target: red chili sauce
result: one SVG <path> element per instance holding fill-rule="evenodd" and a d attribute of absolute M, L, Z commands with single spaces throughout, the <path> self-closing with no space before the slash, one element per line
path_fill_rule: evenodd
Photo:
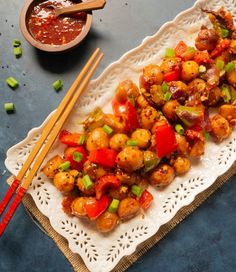
<path fill-rule="evenodd" d="M 73 40 L 81 33 L 82 29 L 85 24 L 87 16 L 86 12 L 81 12 L 76 14 L 64 16 L 60 16 L 56 17 L 53 8 L 50 7 L 50 5 L 58 8 L 72 5 L 76 4 L 68 0 L 51 0 L 42 2 L 35 6 L 29 18 L 28 26 L 30 31 L 34 38 L 44 44 L 56 45 L 60 45 L 68 43 Z"/>

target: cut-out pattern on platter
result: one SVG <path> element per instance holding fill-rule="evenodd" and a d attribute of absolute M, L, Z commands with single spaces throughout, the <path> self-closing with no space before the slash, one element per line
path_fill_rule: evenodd
<path fill-rule="evenodd" d="M 181 177 L 177 177 L 173 183 L 164 190 L 150 189 L 155 198 L 155 202 L 146 213 L 118 226 L 116 230 L 109 234 L 104 235 L 96 231 L 93 223 L 68 216 L 62 211 L 61 206 L 62 195 L 55 188 L 50 181 L 39 171 L 34 179 L 29 191 L 40 211 L 48 217 L 53 228 L 68 240 L 69 246 L 73 252 L 78 253 L 83 259 L 89 270 L 99 272 L 106 272 L 112 270 L 122 257 L 133 253 L 139 244 L 153 235 L 158 231 L 159 227 L 170 220 L 180 208 L 191 203 L 197 194 L 209 187 L 216 179 L 220 175 L 227 171 L 236 159 L 236 132 L 234 131 L 230 138 L 219 144 L 208 142 L 205 154 L 198 163 L 194 164 L 189 173 Z M 203 7 L 215 10 L 222 6 L 233 12 L 234 20 L 236 16 L 236 0 L 198 0 L 194 7 L 178 15 L 174 21 L 166 24 L 153 36 L 145 38 L 140 46 L 127 53 L 119 60 L 108 67 L 99 78 L 91 82 L 87 90 L 78 102 L 78 104 L 64 127 L 72 131 L 76 130 L 79 122 L 96 106 L 105 106 L 114 94 L 110 90 L 114 90 L 119 81 L 128 78 L 137 82 L 141 71 L 142 67 L 150 63 L 158 63 L 164 52 L 165 47 L 173 47 L 178 40 L 184 40 L 191 45 L 201 25 L 209 23 L 206 16 L 199 9 Z M 24 140 L 11 148 L 7 152 L 6 166 L 13 174 L 17 174 L 39 136 L 46 121 L 41 127 L 32 129 Z M 63 148 L 56 142 L 46 160 L 55 154 L 63 152 Z"/>

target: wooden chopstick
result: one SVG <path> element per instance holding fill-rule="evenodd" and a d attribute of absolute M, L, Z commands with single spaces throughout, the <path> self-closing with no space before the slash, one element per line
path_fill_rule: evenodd
<path fill-rule="evenodd" d="M 101 49 L 97 48 L 92 55 L 82 70 L 77 77 L 68 91 L 66 95 L 59 105 L 56 111 L 47 123 L 43 129 L 43 131 L 35 146 L 34 146 L 25 162 L 9 188 L 7 192 L 4 197 L 0 203 L 0 216 L 1 216 L 12 197 L 17 188 L 20 184 L 20 182 L 29 168 L 31 164 L 35 158 L 38 152 L 45 141 L 50 131 L 52 126 L 54 126 L 60 116 L 71 99 L 78 85 L 85 76 L 88 71 L 89 70 L 91 65 L 97 57 Z"/>
<path fill-rule="evenodd" d="M 90 79 L 95 71 L 103 56 L 99 49 L 97 53 L 96 53 L 97 49 L 94 54 L 96 54 L 96 58 L 92 58 L 90 70 L 87 70 L 86 75 L 80 77 L 84 79 L 74 94 L 74 96 L 71 92 L 72 87 L 76 89 L 79 82 L 77 84 L 73 84 L 67 94 L 71 93 L 69 101 L 65 106 L 65 103 L 61 103 L 58 110 L 54 114 L 45 127 L 44 132 L 45 130 L 46 139 L 48 135 L 47 143 L 42 147 L 43 142 L 39 141 L 36 144 L 35 150 L 39 150 L 42 148 L 33 165 L 27 176 L 25 178 L 20 186 L 18 191 L 13 201 L 0 224 L 0 236 L 2 235 L 11 218 L 19 204 L 22 198 L 30 185 L 32 180 L 42 163 L 49 151 L 70 113 L 81 94 L 88 84 Z M 57 119 L 52 117 L 57 114 Z M 25 174 L 29 167 L 27 169 L 24 167 Z M 63 107 L 64 111 L 60 108 Z M 79 76 L 76 80 L 78 81 Z M 46 136 L 46 132 L 48 133 Z"/>

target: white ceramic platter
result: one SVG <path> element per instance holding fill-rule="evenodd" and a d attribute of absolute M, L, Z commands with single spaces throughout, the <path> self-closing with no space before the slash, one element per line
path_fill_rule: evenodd
<path fill-rule="evenodd" d="M 194 200 L 195 196 L 213 184 L 217 177 L 226 172 L 236 159 L 236 132 L 234 131 L 230 138 L 219 144 L 208 142 L 206 148 L 206 152 L 199 162 L 191 168 L 190 172 L 184 176 L 175 178 L 174 182 L 164 190 L 160 191 L 153 188 L 150 189 L 155 197 L 155 202 L 144 216 L 141 215 L 125 223 L 119 225 L 112 233 L 104 235 L 96 231 L 93 224 L 76 218 L 70 218 L 62 211 L 61 206 L 62 195 L 41 172 L 37 174 L 28 192 L 33 198 L 40 211 L 48 217 L 53 228 L 60 234 L 68 240 L 70 249 L 81 256 L 89 270 L 99 272 L 106 272 L 112 270 L 123 256 L 133 253 L 139 244 L 156 233 L 160 226 L 172 219 L 178 210 L 184 206 L 189 204 Z M 137 83 L 140 74 L 144 66 L 151 63 L 159 63 L 166 47 L 174 47 L 178 41 L 183 40 L 192 45 L 201 24 L 209 24 L 206 14 L 201 13 L 201 7 L 216 10 L 222 6 L 231 11 L 236 19 L 236 0 L 200 0 L 195 3 L 194 7 L 179 14 L 173 21 L 166 24 L 153 36 L 145 38 L 141 45 L 125 54 L 121 59 L 109 66 L 100 77 L 91 82 L 87 90 L 78 103 L 65 126 L 70 131 L 78 130 L 78 125 L 94 107 L 108 105 L 114 93 L 115 88 L 121 80 L 130 79 Z M 7 153 L 6 166 L 11 173 L 16 175 L 42 131 L 43 123 L 40 127 L 32 129 L 24 140 L 9 149 Z M 57 141 L 45 160 L 56 154 L 64 152 Z"/>

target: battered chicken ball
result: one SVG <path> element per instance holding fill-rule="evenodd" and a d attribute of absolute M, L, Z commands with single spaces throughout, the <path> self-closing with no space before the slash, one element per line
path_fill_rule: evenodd
<path fill-rule="evenodd" d="M 195 61 L 191 61 L 191 60 L 189 61 L 185 61 L 182 65 L 182 79 L 185 81 L 190 81 L 197 77 L 199 74 L 199 66 Z"/>
<path fill-rule="evenodd" d="M 58 155 L 55 156 L 49 160 L 46 164 L 42 169 L 43 172 L 47 177 L 52 178 L 53 178 L 58 171 L 59 166 L 63 163 L 63 159 Z"/>
<path fill-rule="evenodd" d="M 209 92 L 208 100 L 206 102 L 208 106 L 213 106 L 215 105 L 220 101 L 221 97 L 221 91 L 219 87 L 214 87 L 216 88 L 211 89 Z"/>
<path fill-rule="evenodd" d="M 111 138 L 109 142 L 110 147 L 115 150 L 117 151 L 121 151 L 126 145 L 126 143 L 129 138 L 126 134 L 120 133 L 116 133 L 118 134 L 114 134 Z"/>
<path fill-rule="evenodd" d="M 124 184 L 128 186 L 132 186 L 133 184 L 137 183 L 140 178 L 136 173 L 127 173 L 120 169 L 117 169 L 116 173 L 116 177 L 120 180 L 122 184 Z"/>
<path fill-rule="evenodd" d="M 205 148 L 205 142 L 200 140 L 195 140 L 195 141 L 191 147 L 190 154 L 191 157 L 198 158 L 202 155 L 204 154 Z"/>
<path fill-rule="evenodd" d="M 72 202 L 71 206 L 72 214 L 78 217 L 86 217 L 87 215 L 87 213 L 85 209 L 85 205 L 87 202 L 89 198 L 87 197 L 78 197 Z"/>
<path fill-rule="evenodd" d="M 230 84 L 234 87 L 236 87 L 236 69 L 235 67 L 232 71 L 227 73 L 227 79 L 229 83 Z M 235 64 L 236 67 L 236 62 L 234 62 Z"/>
<path fill-rule="evenodd" d="M 109 146 L 109 138 L 106 132 L 101 128 L 95 128 L 89 135 L 87 139 L 86 146 L 88 151 L 92 151 L 92 150 L 100 148 L 107 147 Z"/>
<path fill-rule="evenodd" d="M 118 213 L 118 215 L 122 221 L 128 220 L 132 218 L 137 215 L 140 211 L 140 206 L 139 202 L 136 199 L 129 197 L 120 201 L 120 202 L 117 213 Z"/>
<path fill-rule="evenodd" d="M 179 154 L 185 155 L 189 153 L 189 144 L 187 140 L 186 141 L 186 137 L 177 133 L 175 134 L 176 138 L 177 146 L 177 150 Z"/>
<path fill-rule="evenodd" d="M 68 193 L 72 191 L 75 187 L 75 178 L 68 172 L 60 172 L 56 173 L 53 179 L 53 182 L 56 188 L 60 191 L 64 193 Z"/>
<path fill-rule="evenodd" d="M 160 68 L 163 74 L 165 74 L 173 71 L 176 67 L 180 67 L 181 63 L 181 59 L 176 57 L 172 58 L 164 58 L 160 66 Z"/>
<path fill-rule="evenodd" d="M 116 89 L 116 98 L 119 102 L 123 102 L 126 101 L 129 96 L 137 97 L 139 95 L 139 91 L 137 85 L 133 82 L 130 80 L 125 80 L 120 83 L 119 84 Z"/>
<path fill-rule="evenodd" d="M 144 82 L 145 82 L 150 85 L 158 85 L 162 84 L 163 79 L 163 75 L 159 66 L 154 64 L 147 65 L 149 66 L 144 67 L 143 72 L 143 76 Z"/>
<path fill-rule="evenodd" d="M 179 102 L 176 100 L 171 100 L 167 102 L 166 102 L 164 106 L 162 107 L 162 111 L 165 116 L 168 120 L 173 121 L 177 120 L 176 109 L 179 105 L 180 106 Z"/>
<path fill-rule="evenodd" d="M 92 188 L 88 189 L 86 189 L 83 182 L 82 183 L 82 178 L 78 178 L 76 182 L 78 188 L 82 193 L 86 195 L 91 196 L 95 194 L 95 192 L 94 185 Z"/>
<path fill-rule="evenodd" d="M 105 233 L 110 231 L 114 229 L 118 223 L 118 220 L 119 218 L 116 213 L 111 213 L 108 211 L 105 212 L 97 218 L 96 222 L 96 226 L 98 230 L 99 231 Z"/>
<path fill-rule="evenodd" d="M 219 114 L 223 117 L 231 124 L 231 123 L 234 124 L 236 123 L 236 106 L 234 105 L 226 104 L 221 106 L 220 106 L 219 110 Z"/>
<path fill-rule="evenodd" d="M 202 27 L 202 28 L 198 34 L 198 35 L 195 41 L 195 45 L 198 50 L 202 51 L 204 50 L 211 51 L 215 48 L 219 38 L 219 36 L 215 30 L 206 28 L 207 27 Z"/>
<path fill-rule="evenodd" d="M 150 182 L 153 186 L 160 187 L 164 187 L 168 185 L 173 181 L 174 177 L 175 176 L 173 167 L 172 167 L 167 164 L 163 164 L 159 166 L 151 173 L 150 178 Z"/>
<path fill-rule="evenodd" d="M 132 139 L 137 141 L 137 146 L 140 148 L 144 148 L 148 147 L 149 143 L 150 143 L 151 135 L 150 131 L 146 129 L 144 129 L 138 128 L 140 129 L 136 129 L 132 134 L 131 137 Z"/>
<path fill-rule="evenodd" d="M 103 176 L 107 173 L 105 169 L 104 169 L 100 166 L 96 164 L 92 163 L 88 160 L 84 163 L 83 169 L 84 173 L 84 174 L 88 174 L 92 180 L 93 178 L 94 180 L 99 178 Z"/>
<path fill-rule="evenodd" d="M 104 123 L 109 126 L 115 131 L 113 132 L 123 132 L 124 130 L 124 125 L 123 123 L 119 121 L 119 119 L 112 114 L 104 114 Z"/>
<path fill-rule="evenodd" d="M 229 123 L 225 118 L 218 114 L 215 114 L 210 120 L 211 122 L 212 132 L 211 132 L 214 137 L 219 141 L 221 141 L 226 138 L 230 135 L 232 131 L 229 125 Z"/>
<path fill-rule="evenodd" d="M 142 128 L 147 129 L 151 129 L 154 124 L 159 117 L 160 115 L 157 111 L 157 110 L 150 106 L 146 107 L 147 108 L 142 109 L 140 117 L 140 124 Z"/>
<path fill-rule="evenodd" d="M 189 171 L 191 165 L 190 161 L 187 157 L 179 156 L 175 159 L 175 160 L 173 164 L 173 166 L 175 170 L 175 172 L 179 175 L 185 174 L 185 173 Z"/>
<path fill-rule="evenodd" d="M 143 152 L 141 151 L 136 147 L 132 147 L 128 146 L 129 147 L 126 147 L 118 154 L 117 159 L 117 165 L 122 169 L 128 172 L 132 172 L 136 170 L 141 168 L 143 165 Z"/>

